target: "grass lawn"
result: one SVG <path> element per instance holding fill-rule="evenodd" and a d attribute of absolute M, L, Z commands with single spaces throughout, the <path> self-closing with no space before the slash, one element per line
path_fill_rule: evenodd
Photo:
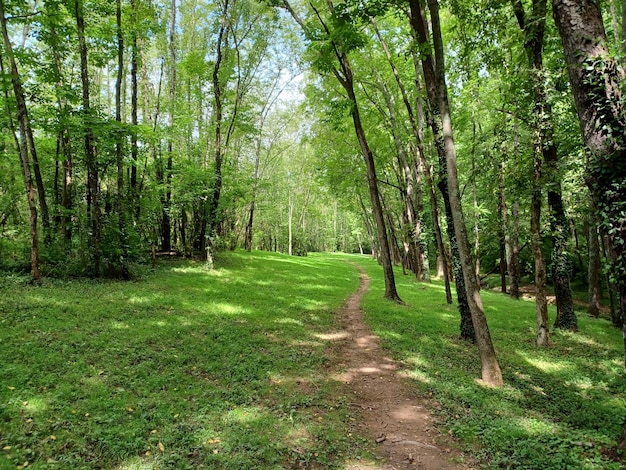
<path fill-rule="evenodd" d="M 43 286 L 31 286 L 16 276 L 0 279 L 0 468 L 73 469 L 224 469 L 343 468 L 348 460 L 367 456 L 373 445 L 350 433 L 349 401 L 342 394 L 346 391 L 327 377 L 324 334 L 336 329 L 332 312 L 358 287 L 358 271 L 344 260 L 359 262 L 373 279 L 364 304 L 368 322 L 407 369 L 419 394 L 435 399 L 435 411 L 447 428 L 488 467 L 546 469 L 621 468 L 604 457 L 604 449 L 614 445 L 626 415 L 626 391 L 621 334 L 605 321 L 579 316 L 580 334 L 552 332 L 552 347 L 540 350 L 534 346 L 534 303 L 513 300 L 495 292 L 483 292 L 484 305 L 507 385 L 498 390 L 479 385 L 480 368 L 476 347 L 458 340 L 458 314 L 455 306 L 447 306 L 442 284 L 417 284 L 411 276 L 397 275 L 399 293 L 408 306 L 399 306 L 383 300 L 382 269 L 368 257 L 320 254 L 299 258 L 269 253 L 220 253 L 217 270 L 208 272 L 192 261 L 163 262 L 156 271 L 133 283 L 43 280 Z"/>
<path fill-rule="evenodd" d="M 164 262 L 157 271 L 136 282 L 59 281 L 48 279 L 38 288 L 15 278 L 3 278 L 0 284 L 0 469 L 83 469 L 220 468 L 228 469 L 279 468 L 330 468 L 341 465 L 346 455 L 358 455 L 363 441 L 349 435 L 347 409 L 335 385 L 324 377 L 326 342 L 318 337 L 334 328 L 333 311 L 358 287 L 358 272 L 339 255 L 311 255 L 304 259 L 275 254 L 235 252 L 219 255 L 219 269 L 209 272 L 192 262 Z"/>
<path fill-rule="evenodd" d="M 374 261 L 360 261 L 374 280 L 364 300 L 366 319 L 397 359 L 403 362 L 421 394 L 434 397 L 437 412 L 450 433 L 461 439 L 486 466 L 494 468 L 535 469 L 615 469 L 624 467 L 604 457 L 621 434 L 626 414 L 626 377 L 623 360 L 624 352 L 621 332 L 605 320 L 592 319 L 585 313 L 579 312 L 579 334 L 551 330 L 551 346 L 543 350 L 535 346 L 535 302 L 514 300 L 497 292 L 483 290 L 482 295 L 491 333 L 503 372 L 505 386 L 498 389 L 485 388 L 476 379 L 481 377 L 477 347 L 458 340 L 459 318 L 456 307 L 446 305 L 443 284 L 417 284 L 410 275 L 396 277 L 400 295 L 409 306 L 398 306 L 382 300 L 384 289 L 380 269 Z M 552 323 L 556 314 L 554 307 L 549 308 Z"/>

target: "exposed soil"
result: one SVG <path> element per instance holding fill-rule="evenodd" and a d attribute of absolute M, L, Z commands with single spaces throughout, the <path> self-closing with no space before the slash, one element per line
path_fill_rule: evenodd
<path fill-rule="evenodd" d="M 359 266 L 361 273 L 361 284 L 359 290 L 349 298 L 337 313 L 342 330 L 333 335 L 336 345 L 331 354 L 331 372 L 336 380 L 343 382 L 348 387 L 347 396 L 351 397 L 351 405 L 354 409 L 356 419 L 353 424 L 354 432 L 370 438 L 377 444 L 379 464 L 351 462 L 347 468 L 351 470 L 448 469 L 464 469 L 471 468 L 470 460 L 459 451 L 450 437 L 439 432 L 434 425 L 434 419 L 427 409 L 437 406 L 435 402 L 417 396 L 403 376 L 401 367 L 380 348 L 378 339 L 365 324 L 359 302 L 369 286 L 369 279 Z"/>

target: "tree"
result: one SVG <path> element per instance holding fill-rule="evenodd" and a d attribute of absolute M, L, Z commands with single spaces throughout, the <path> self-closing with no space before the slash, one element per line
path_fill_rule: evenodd
<path fill-rule="evenodd" d="M 612 262 L 612 277 L 618 287 L 620 308 L 626 348 L 626 141 L 625 128 L 626 120 L 620 85 L 624 75 L 609 51 L 600 7 L 597 3 L 580 0 L 553 0 L 553 15 L 562 40 L 571 85 L 580 125 L 587 152 L 586 180 L 601 218 L 601 227 L 608 236 Z"/>
<path fill-rule="evenodd" d="M 27 136 L 32 135 L 28 113 L 20 76 L 17 66 L 7 28 L 4 6 L 4 1 L 0 1 L 0 24 L 4 42 L 4 46 L 9 57 L 11 71 L 10 75 L 17 107 L 17 115 L 20 137 L 18 138 L 11 116 L 9 117 L 17 149 L 20 157 L 30 215 L 31 263 L 31 277 L 35 281 L 40 280 L 39 261 L 38 232 L 37 226 L 38 216 L 35 200 L 36 192 L 31 169 L 31 157 L 35 146 L 29 146 Z M 9 101 L 7 92 L 7 107 Z"/>
<path fill-rule="evenodd" d="M 354 86 L 354 74 L 349 60 L 348 53 L 359 44 L 359 39 L 347 20 L 336 14 L 332 2 L 328 3 L 331 24 L 323 18 L 319 10 L 311 3 L 313 14 L 317 19 L 320 29 L 316 32 L 311 31 L 291 6 L 288 1 L 284 0 L 284 6 L 305 33 L 309 35 L 309 40 L 314 40 L 316 35 L 320 35 L 320 65 L 333 74 L 345 92 L 348 100 L 355 133 L 367 168 L 367 174 L 368 188 L 377 229 L 378 240 L 385 281 L 385 298 L 394 301 L 401 302 L 396 287 L 386 225 L 378 187 L 378 181 L 374 157 L 368 141 L 361 117 Z M 329 24 L 337 27 L 336 31 L 331 31 Z"/>
<path fill-rule="evenodd" d="M 433 59 L 425 27 L 425 16 L 421 6 L 417 0 L 410 0 L 410 21 L 420 45 L 426 52 L 422 52 L 422 62 L 432 117 L 437 150 L 444 158 L 447 168 L 447 177 L 450 194 L 450 210 L 458 245 L 463 276 L 467 291 L 471 317 L 475 332 L 482 366 L 482 378 L 485 383 L 496 386 L 502 385 L 502 375 L 492 342 L 485 315 L 468 238 L 461 203 L 456 162 L 456 154 L 445 77 L 445 68 L 439 16 L 439 6 L 437 0 L 429 0 L 428 4 L 431 15 L 433 38 L 433 47 L 436 57 Z"/>
<path fill-rule="evenodd" d="M 74 0 L 74 11 L 78 36 L 82 90 L 82 111 L 85 155 L 87 171 L 87 206 L 90 244 L 91 250 L 91 269 L 93 276 L 97 277 L 101 276 L 101 219 L 99 195 L 99 173 L 94 145 L 93 123 L 90 99 L 90 84 L 87 42 L 85 36 L 85 28 L 83 0 Z"/>
<path fill-rule="evenodd" d="M 521 0 L 512 0 L 513 8 L 520 28 L 524 33 L 524 47 L 526 51 L 530 68 L 532 89 L 534 94 L 534 144 L 536 155 L 535 170 L 537 174 L 537 185 L 532 197 L 541 197 L 541 179 L 547 180 L 548 190 L 548 202 L 551 210 L 550 223 L 554 246 L 552 258 L 552 274 L 557 302 L 557 317 L 555 323 L 556 327 L 577 330 L 577 323 L 570 284 L 571 266 L 567 249 L 568 237 L 568 224 L 561 192 L 560 173 L 558 167 L 558 154 L 553 134 L 552 117 L 552 109 L 547 99 L 543 63 L 543 53 L 547 4 L 546 0 L 533 0 L 531 14 L 527 16 Z M 538 328 L 541 332 L 547 319 L 547 312 L 539 314 L 539 309 L 545 309 L 538 305 Z M 544 333 L 538 333 L 538 345 L 548 345 L 547 329 Z M 540 211 L 540 204 L 533 202 L 533 208 Z M 533 250 L 536 257 L 540 254 L 534 245 Z M 540 259 L 536 258 L 535 263 L 541 263 Z M 536 282 L 537 290 L 541 284 Z M 543 294 L 537 294 L 538 299 Z"/>

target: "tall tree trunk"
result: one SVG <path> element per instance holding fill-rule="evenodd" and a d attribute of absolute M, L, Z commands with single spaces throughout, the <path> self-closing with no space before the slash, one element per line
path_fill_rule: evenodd
<path fill-rule="evenodd" d="M 169 112 L 169 124 L 170 134 L 167 141 L 167 161 L 162 180 L 165 192 L 162 196 L 161 240 L 161 247 L 162 251 L 171 251 L 171 234 L 172 230 L 171 215 L 170 211 L 171 207 L 171 183 L 173 164 L 173 130 L 175 122 L 176 104 L 177 76 L 176 38 L 177 16 L 176 0 L 172 0 L 170 18 L 170 25 L 168 45 L 170 54 L 170 65 Z"/>
<path fill-rule="evenodd" d="M 123 143 L 124 135 L 121 131 L 122 123 L 122 87 L 124 71 L 124 45 L 122 25 L 122 11 L 121 0 L 116 0 L 116 14 L 117 30 L 118 52 L 118 66 L 116 84 L 116 102 L 115 106 L 116 110 L 116 121 L 119 125 L 120 129 L 116 137 L 117 194 L 118 232 L 118 237 L 120 254 L 118 261 L 118 268 L 120 272 L 120 277 L 125 280 L 129 280 L 128 251 L 128 241 L 126 231 L 126 224 L 124 184 Z"/>
<path fill-rule="evenodd" d="M 225 0 L 223 6 L 221 23 L 220 28 L 218 33 L 216 59 L 214 64 L 212 77 L 213 83 L 214 109 L 215 128 L 214 141 L 214 185 L 211 197 L 209 199 L 207 214 L 207 224 L 206 263 L 209 268 L 213 268 L 213 256 L 214 248 L 213 244 L 216 236 L 218 207 L 222 188 L 222 168 L 224 152 L 222 141 L 223 99 L 222 94 L 222 86 L 219 75 L 223 59 L 223 42 L 227 40 L 228 28 L 227 16 L 229 5 L 229 0 Z"/>
<path fill-rule="evenodd" d="M 588 220 L 588 272 L 589 298 L 588 311 L 591 316 L 598 318 L 600 314 L 601 273 L 600 250 L 597 217 L 595 211 L 595 207 L 591 204 Z"/>
<path fill-rule="evenodd" d="M 92 273 L 95 277 L 99 277 L 101 272 L 101 229 L 99 195 L 99 177 L 94 144 L 93 130 L 91 125 L 90 84 L 88 69 L 88 52 L 85 37 L 84 15 L 82 0 L 75 0 L 74 4 L 79 44 L 82 89 L 83 123 L 85 154 L 87 170 L 87 197 L 89 233 L 89 245 L 91 249 L 91 265 Z"/>
<path fill-rule="evenodd" d="M 31 175 L 37 188 L 35 194 L 39 203 L 44 235 L 44 244 L 49 246 L 51 243 L 51 232 L 49 211 L 46 199 L 46 195 L 38 158 L 27 106 L 21 78 L 17 67 L 12 44 L 9 37 L 8 30 L 5 35 L 3 31 L 5 48 L 10 62 L 11 72 L 11 78 L 15 95 L 20 133 L 23 133 L 25 139 L 22 144 L 27 144 L 26 150 L 29 154 L 29 168 L 32 163 Z M 6 20 L 3 3 L 1 12 L 3 25 L 3 30 L 6 30 Z"/>
<path fill-rule="evenodd" d="M 485 315 L 479 288 L 479 282 L 476 277 L 461 203 L 456 161 L 456 151 L 453 138 L 452 124 L 448 102 L 443 49 L 439 19 L 439 6 L 437 0 L 428 0 L 432 26 L 436 68 L 434 66 L 431 53 L 423 54 L 422 61 L 427 89 L 434 121 L 440 126 L 443 143 L 443 153 L 447 167 L 447 177 L 450 207 L 455 234 L 458 241 L 459 254 L 465 286 L 482 367 L 482 378 L 485 383 L 495 386 L 503 385 L 502 375 L 492 342 Z M 411 25 L 417 34 L 420 45 L 428 45 L 428 39 L 425 28 L 424 15 L 417 0 L 410 0 L 411 18 Z"/>
<path fill-rule="evenodd" d="M 501 164 L 500 178 L 499 197 L 498 211 L 501 223 L 499 227 L 500 253 L 500 262 L 501 290 L 506 295 L 507 291 L 506 272 L 511 260 L 511 250 L 510 235 L 508 219 L 506 196 L 506 164 L 504 158 Z M 503 154 L 506 154 L 506 149 L 503 148 Z"/>
<path fill-rule="evenodd" d="M 580 0 L 553 0 L 553 15 L 562 40 L 580 126 L 587 149 L 587 181 L 599 214 L 605 215 L 601 223 L 609 236 L 610 248 L 613 255 L 611 269 L 613 278 L 617 281 L 625 349 L 626 344 L 626 148 L 624 129 L 626 122 L 620 83 L 624 75 L 609 52 L 599 3 Z"/>
<path fill-rule="evenodd" d="M 546 267 L 541 244 L 540 224 L 541 208 L 541 192 L 540 188 L 541 168 L 541 160 L 537 161 L 540 157 L 535 154 L 535 172 L 533 193 L 531 203 L 531 220 L 530 229 L 531 245 L 533 254 L 535 269 L 536 322 L 537 326 L 537 346 L 547 346 L 549 343 L 549 331 L 547 305 L 546 282 Z"/>
<path fill-rule="evenodd" d="M 53 61 L 54 71 L 56 75 L 55 90 L 60 127 L 59 132 L 58 139 L 63 160 L 62 166 L 63 170 L 63 179 L 61 197 L 59 203 L 61 212 L 60 217 L 60 225 L 64 240 L 69 243 L 72 237 L 71 212 L 73 205 L 73 167 L 71 143 L 69 133 L 69 111 L 66 98 L 65 97 L 66 93 L 59 49 L 58 45 L 59 41 L 56 25 L 51 21 L 49 34 Z M 48 4 L 45 4 L 46 14 L 51 15 Z"/>
<path fill-rule="evenodd" d="M 11 67 L 11 79 L 17 106 L 17 115 L 20 137 L 18 138 L 9 103 L 9 95 L 6 84 L 4 88 L 9 126 L 13 135 L 16 147 L 19 154 L 29 210 L 31 253 L 31 280 L 36 281 L 40 280 L 38 237 L 38 216 L 36 202 L 36 191 L 32 176 L 30 160 L 28 152 L 28 146 L 24 129 L 26 125 L 25 121 L 26 109 L 18 71 L 7 29 L 3 2 L 0 0 L 0 22 L 6 51 L 9 55 Z M 3 57 L 0 55 L 0 66 L 3 77 L 5 74 Z M 22 95 L 21 100 L 16 97 Z"/>
<path fill-rule="evenodd" d="M 519 204 L 516 200 L 513 206 L 513 221 L 514 225 L 513 234 L 514 235 L 513 242 L 511 269 L 511 296 L 516 299 L 520 299 L 520 284 L 521 278 L 519 260 Z"/>
<path fill-rule="evenodd" d="M 514 11 L 519 25 L 525 36 L 524 44 L 531 69 L 531 79 L 535 101 L 534 110 L 534 127 L 536 152 L 541 151 L 546 169 L 544 177 L 547 183 L 548 203 L 551 211 L 550 218 L 551 233 L 553 240 L 552 265 L 552 277 L 555 288 L 557 311 L 555 327 L 577 331 L 577 319 L 574 312 L 573 299 L 570 285 L 571 265 L 567 248 L 568 232 L 567 219 L 561 193 L 561 179 L 558 167 L 558 152 L 553 138 L 552 111 L 547 99 L 543 63 L 543 44 L 547 6 L 547 0 L 533 0 L 531 16 L 527 18 L 521 0 L 512 0 Z"/>
<path fill-rule="evenodd" d="M 138 181 L 138 173 L 137 173 L 139 153 L 137 132 L 138 132 L 138 54 L 139 54 L 137 33 L 138 23 L 138 0 L 130 0 L 132 20 L 131 47 L 131 118 L 132 130 L 130 134 L 131 140 L 131 157 L 130 180 L 130 198 L 132 213 L 134 217 L 135 223 L 139 223 L 139 204 Z"/>
<path fill-rule="evenodd" d="M 398 123 L 396 117 L 394 104 L 390 93 L 385 83 L 376 70 L 373 70 L 377 78 L 378 85 L 381 90 L 384 97 L 388 112 L 390 127 L 396 149 L 399 171 L 398 180 L 401 196 L 404 206 L 403 216 L 406 220 L 406 226 L 408 230 L 402 230 L 406 240 L 405 257 L 418 280 L 421 276 L 421 269 L 420 256 L 417 238 L 420 233 L 416 233 L 416 229 L 419 225 L 417 212 L 414 205 L 415 201 L 415 183 L 412 169 L 408 162 L 406 152 L 400 137 Z"/>
<path fill-rule="evenodd" d="M 460 318 L 460 338 L 469 341 L 476 342 L 476 335 L 466 287 L 454 223 L 453 209 L 450 200 L 447 156 L 441 115 L 440 84 L 436 75 L 433 54 L 427 54 L 422 59 L 422 67 L 424 74 L 427 95 L 430 106 L 429 122 L 435 139 L 435 143 L 439 164 L 439 180 L 437 185 L 443 199 L 447 225 L 447 232 L 450 243 L 451 257 L 451 267 L 454 274 Z M 425 21 L 425 13 L 416 0 L 411 5 L 412 11 L 411 20 L 416 37 L 421 45 L 429 48 L 428 39 L 428 33 Z M 416 74 L 419 73 L 419 67 L 416 67 Z M 448 277 L 453 276 L 448 270 Z"/>

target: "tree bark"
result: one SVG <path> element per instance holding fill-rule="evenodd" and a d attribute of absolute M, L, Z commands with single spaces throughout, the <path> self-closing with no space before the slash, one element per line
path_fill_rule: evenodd
<path fill-rule="evenodd" d="M 138 174 L 137 171 L 139 153 L 137 132 L 138 132 L 138 59 L 139 51 L 137 33 L 138 24 L 137 11 L 138 9 L 137 0 L 130 0 L 132 18 L 131 55 L 131 118 L 132 130 L 130 134 L 131 140 L 131 158 L 130 181 L 130 194 L 131 208 L 135 223 L 139 223 L 139 210 Z"/>
<path fill-rule="evenodd" d="M 541 247 L 540 221 L 541 211 L 541 192 L 540 188 L 541 166 L 541 162 L 536 160 L 536 164 L 533 190 L 531 204 L 531 213 L 530 236 L 535 268 L 535 294 L 537 337 L 537 346 L 547 346 L 549 343 L 549 331 L 547 305 L 546 282 L 546 265 Z M 535 156 L 536 159 L 541 157 Z"/>
<path fill-rule="evenodd" d="M 443 49 L 439 19 L 439 6 L 437 0 L 429 0 L 428 4 L 431 15 L 436 68 L 433 67 L 432 55 L 427 52 L 423 55 L 422 61 L 427 89 L 434 121 L 440 125 L 443 148 L 440 141 L 438 147 L 441 149 L 447 166 L 447 180 L 449 184 L 450 204 L 454 229 L 458 242 L 459 255 L 474 329 L 482 367 L 482 378 L 485 383 L 500 387 L 503 383 L 501 370 L 495 353 L 487 323 L 480 293 L 479 284 L 474 271 L 475 266 L 472 260 L 471 251 L 461 204 L 456 162 L 456 155 L 445 78 L 445 69 Z M 427 45 L 429 40 L 425 28 L 424 16 L 418 0 L 410 0 L 411 18 L 411 26 L 417 34 L 420 44 Z"/>
<path fill-rule="evenodd" d="M 68 118 L 70 114 L 65 96 L 66 93 L 58 44 L 59 44 L 58 32 L 55 23 L 51 21 L 49 32 L 50 36 L 50 46 L 52 54 L 54 71 L 56 75 L 55 86 L 55 90 L 58 112 L 59 126 L 58 141 L 63 160 L 62 164 L 63 176 L 61 196 L 58 204 L 60 207 L 60 225 L 64 240 L 68 243 L 71 241 L 72 235 L 71 217 L 70 213 L 73 206 L 73 173 L 72 150 L 69 132 L 69 127 Z M 45 5 L 47 15 L 53 14 L 49 9 L 49 5 Z"/>
<path fill-rule="evenodd" d="M 17 66 L 12 45 L 7 31 L 4 40 L 6 51 L 9 58 L 11 69 L 11 78 L 13 85 L 16 102 L 20 133 L 24 133 L 24 137 L 26 140 L 22 143 L 27 145 L 27 151 L 29 154 L 29 169 L 32 164 L 31 176 L 34 180 L 36 187 L 35 195 L 39 203 L 44 235 L 44 244 L 48 246 L 51 244 L 51 232 L 49 211 L 46 198 L 45 189 L 41 173 L 29 115 L 21 79 Z M 2 5 L 2 14 L 3 28 L 7 29 L 4 13 L 4 5 Z"/>
<path fill-rule="evenodd" d="M 118 233 L 119 251 L 118 267 L 120 277 L 125 280 L 129 280 L 128 251 L 128 242 L 126 232 L 126 223 L 124 185 L 123 141 L 124 137 L 122 130 L 122 89 L 124 70 L 124 43 L 122 25 L 122 11 L 121 0 L 116 0 L 116 11 L 118 54 L 118 66 L 116 84 L 116 102 L 115 106 L 116 110 L 116 121 L 119 126 L 116 138 L 117 192 Z"/>
<path fill-rule="evenodd" d="M 516 299 L 520 299 L 520 279 L 519 256 L 519 205 L 516 200 L 513 204 L 512 214 L 513 220 L 512 240 L 511 238 L 509 229 L 505 228 L 507 234 L 505 240 L 505 244 L 507 244 L 509 253 L 507 253 L 507 263 L 509 274 L 509 289 L 511 298 Z"/>
<path fill-rule="evenodd" d="M 101 273 L 101 228 L 99 194 L 99 174 L 95 154 L 93 130 L 91 125 L 90 84 L 88 69 L 88 52 L 85 37 L 84 15 L 82 0 L 75 0 L 74 4 L 79 45 L 82 91 L 84 145 L 87 170 L 87 189 L 88 225 L 90 226 L 89 241 L 91 256 L 91 269 L 94 276 L 99 277 Z"/>
<path fill-rule="evenodd" d="M 617 284 L 625 350 L 626 346 L 626 145 L 624 130 L 626 123 L 620 83 L 624 75 L 609 52 L 599 3 L 580 0 L 553 0 L 553 15 L 562 40 L 580 126 L 587 149 L 587 160 L 586 179 L 599 214 L 603 214 L 602 226 L 608 235 L 612 255 L 611 274 Z"/>
<path fill-rule="evenodd" d="M 20 137 L 18 138 L 9 103 L 9 96 L 8 91 L 5 86 L 5 99 L 9 126 L 13 135 L 17 150 L 20 157 L 22 172 L 24 180 L 29 212 L 31 251 L 31 277 L 32 281 L 39 281 L 40 277 L 39 262 L 38 233 L 38 216 L 36 202 L 36 191 L 32 176 L 30 161 L 24 128 L 26 126 L 25 119 L 25 102 L 23 99 L 23 92 L 16 62 L 13 56 L 13 50 L 10 41 L 7 28 L 3 2 L 0 0 L 0 21 L 5 47 L 9 56 L 11 67 L 11 79 L 16 100 L 18 105 L 17 112 L 18 125 L 20 130 Z M 2 56 L 0 54 L 0 66 L 3 77 L 5 74 Z M 22 100 L 16 98 L 22 93 Z"/>
<path fill-rule="evenodd" d="M 555 327 L 577 331 L 577 319 L 575 314 L 570 283 L 571 273 L 571 263 L 567 249 L 568 231 L 567 219 L 561 193 L 561 178 L 558 166 L 558 152 L 553 138 L 552 113 L 551 107 L 547 99 L 543 63 L 543 47 L 547 6 L 547 0 L 533 0 L 531 16 L 527 18 L 521 0 L 512 0 L 514 11 L 520 27 L 524 34 L 524 45 L 531 70 L 531 79 L 534 96 L 534 138 L 535 152 L 541 152 L 545 169 L 539 171 L 547 184 L 548 202 L 550 209 L 550 224 L 553 241 L 552 262 L 552 278 L 555 288 L 557 311 Z"/>
<path fill-rule="evenodd" d="M 595 208 L 592 203 L 588 219 L 588 273 L 589 295 L 588 312 L 593 318 L 598 318 L 600 314 L 601 273 L 600 250 L 597 217 L 595 212 Z"/>
<path fill-rule="evenodd" d="M 171 238 L 172 226 L 170 209 L 172 192 L 171 187 L 171 182 L 173 166 L 173 129 L 175 124 L 176 104 L 177 76 L 176 35 L 177 12 L 176 1 L 172 0 L 170 18 L 170 24 L 168 45 L 170 54 L 169 114 L 169 124 L 170 134 L 167 141 L 167 162 L 165 168 L 161 166 L 162 172 L 161 181 L 163 185 L 161 199 L 162 204 L 161 233 L 161 250 L 167 252 L 172 251 Z"/>
<path fill-rule="evenodd" d="M 447 225 L 447 232 L 450 243 L 451 257 L 451 267 L 454 274 L 460 318 L 460 337 L 465 340 L 475 342 L 476 335 L 466 287 L 454 223 L 453 209 L 450 200 L 447 156 L 443 131 L 441 104 L 443 95 L 441 88 L 441 79 L 446 76 L 441 69 L 436 76 L 435 63 L 432 54 L 426 54 L 422 59 L 422 67 L 424 74 L 427 95 L 430 108 L 429 123 L 433 133 L 439 164 L 439 180 L 437 185 L 443 199 Z M 425 21 L 425 13 L 417 1 L 411 4 L 412 10 L 411 19 L 413 30 L 420 44 L 426 48 L 430 48 L 428 41 L 428 33 Z M 448 277 L 452 277 L 452 273 L 448 272 Z M 416 67 L 416 75 L 420 69 Z M 416 13 L 412 12 L 415 7 Z"/>
<path fill-rule="evenodd" d="M 223 43 L 228 34 L 228 23 L 227 16 L 229 5 L 229 0 L 225 0 L 222 9 L 222 15 L 220 27 L 218 34 L 217 45 L 216 58 L 213 69 L 212 77 L 214 104 L 215 133 L 214 136 L 214 184 L 212 193 L 210 197 L 207 209 L 206 260 L 207 267 L 212 268 L 214 263 L 214 245 L 217 232 L 217 227 L 218 223 L 217 219 L 219 200 L 221 195 L 222 185 L 222 168 L 224 152 L 222 138 L 223 102 L 222 91 L 222 86 L 219 75 L 223 59 Z"/>

